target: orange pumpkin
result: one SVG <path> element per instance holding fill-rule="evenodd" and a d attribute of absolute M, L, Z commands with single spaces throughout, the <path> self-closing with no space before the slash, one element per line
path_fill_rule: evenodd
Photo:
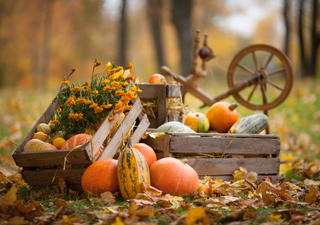
<path fill-rule="evenodd" d="M 67 140 L 63 146 L 62 145 L 61 149 L 72 149 L 78 146 L 81 146 L 86 143 L 90 141 L 91 138 L 92 140 L 92 135 L 85 133 L 81 133 L 83 134 L 78 134 L 73 136 Z M 94 157 L 96 160 L 103 151 L 104 149 L 104 147 L 102 144 L 100 148 L 97 152 Z"/>
<path fill-rule="evenodd" d="M 81 180 L 81 184 L 83 189 L 86 194 L 90 193 L 94 195 L 99 195 L 107 191 L 114 193 L 119 191 L 118 179 L 117 174 L 117 168 L 118 162 L 117 160 L 104 158 L 97 161 L 90 165 L 85 171 L 83 175 Z"/>
<path fill-rule="evenodd" d="M 41 141 L 42 140 L 36 139 L 31 139 L 26 143 L 24 147 L 24 151 L 35 151 L 52 150 L 56 150 L 57 148 L 49 143 Z"/>
<path fill-rule="evenodd" d="M 144 156 L 147 161 L 149 169 L 151 167 L 153 163 L 157 161 L 157 157 L 154 151 L 149 145 L 142 143 L 135 143 L 137 144 L 133 144 L 132 147 L 138 150 Z"/>
<path fill-rule="evenodd" d="M 151 185 L 156 188 L 160 190 L 165 194 L 177 195 L 194 193 L 197 191 L 199 180 L 197 172 L 184 161 L 179 160 L 175 158 L 167 157 L 168 158 L 163 158 L 157 161 L 152 165 L 150 169 Z"/>
<path fill-rule="evenodd" d="M 192 113 L 187 116 L 184 124 L 187 126 L 192 127 L 190 128 L 196 132 L 200 133 L 204 133 L 208 131 L 210 126 L 209 120 L 208 119 L 204 114 L 197 112 L 196 113 Z"/>
<path fill-rule="evenodd" d="M 209 193 L 210 195 L 210 190 L 205 184 L 201 183 L 199 183 L 197 191 L 198 189 L 199 192 L 203 192 L 208 195 Z"/>
<path fill-rule="evenodd" d="M 206 115 L 209 120 L 210 124 L 210 130 L 212 130 L 216 131 L 220 133 L 227 133 L 228 131 L 234 123 L 238 120 L 239 116 L 237 110 L 236 112 L 236 107 L 239 105 L 236 103 L 231 104 L 226 102 L 217 102 L 211 106 Z"/>

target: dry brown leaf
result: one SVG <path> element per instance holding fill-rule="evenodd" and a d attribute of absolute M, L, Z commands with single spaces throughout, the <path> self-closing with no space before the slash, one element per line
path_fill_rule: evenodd
<path fill-rule="evenodd" d="M 306 179 L 305 181 L 304 179 L 304 184 L 307 186 L 312 186 L 319 187 L 320 185 L 320 181 L 316 181 L 308 179 Z"/>
<path fill-rule="evenodd" d="M 60 189 L 61 195 L 65 195 L 67 194 L 67 190 L 68 190 L 66 182 L 64 178 L 62 177 L 60 177 L 59 180 L 58 184 Z"/>
<path fill-rule="evenodd" d="M 247 174 L 247 170 L 245 168 L 241 167 L 240 166 L 239 170 L 234 171 L 234 173 L 232 174 L 234 178 L 232 181 L 235 182 L 239 180 L 243 180 Z"/>
<path fill-rule="evenodd" d="M 62 208 L 60 207 L 65 208 L 69 205 L 68 204 L 65 200 L 61 199 L 57 199 L 56 202 L 57 209 Z"/>
<path fill-rule="evenodd" d="M 240 200 L 240 199 L 239 197 L 227 196 L 223 196 L 219 198 L 219 201 L 224 204 L 227 205 L 227 204 L 235 202 Z"/>
<path fill-rule="evenodd" d="M 154 214 L 150 205 L 147 205 L 143 207 L 140 211 L 136 212 L 136 215 L 139 216 L 145 217 L 149 216 L 153 216 Z"/>
<path fill-rule="evenodd" d="M 136 201 L 132 201 L 129 211 L 130 216 L 131 215 L 135 215 L 137 210 L 139 207 L 135 202 Z"/>
<path fill-rule="evenodd" d="M 41 203 L 36 201 L 32 201 L 32 202 L 26 205 L 23 204 L 22 200 L 18 200 L 15 204 L 21 215 L 23 216 L 28 220 L 33 220 L 34 218 L 42 215 L 42 212 L 44 209 L 41 204 Z"/>
<path fill-rule="evenodd" d="M 111 203 L 111 204 L 115 202 L 116 200 L 112 193 L 107 191 L 107 192 L 102 193 L 101 196 L 100 201 L 106 203 Z"/>
<path fill-rule="evenodd" d="M 315 186 L 311 186 L 310 188 L 310 192 L 308 193 L 306 193 L 305 198 L 305 202 L 310 203 L 316 202 L 319 198 L 320 200 L 320 195 L 318 190 L 317 190 Z"/>
<path fill-rule="evenodd" d="M 12 186 L 10 190 L 3 196 L 0 199 L 0 211 L 4 211 L 5 212 L 8 206 L 13 204 L 16 200 L 17 198 L 16 196 L 17 188 L 16 186 Z"/>

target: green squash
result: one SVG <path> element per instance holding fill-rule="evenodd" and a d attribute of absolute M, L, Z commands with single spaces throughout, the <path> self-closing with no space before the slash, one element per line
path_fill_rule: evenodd
<path fill-rule="evenodd" d="M 256 114 L 249 116 L 241 118 L 232 126 L 228 132 L 228 133 L 241 134 L 258 134 L 268 127 L 268 123 L 269 119 L 268 118 L 265 114 L 259 113 L 260 114 Z"/>
<path fill-rule="evenodd" d="M 180 122 L 176 121 L 171 121 L 164 124 L 163 124 L 157 128 L 154 132 L 160 132 L 177 133 L 196 133 L 196 132 L 192 130 L 189 126 L 187 126 Z"/>

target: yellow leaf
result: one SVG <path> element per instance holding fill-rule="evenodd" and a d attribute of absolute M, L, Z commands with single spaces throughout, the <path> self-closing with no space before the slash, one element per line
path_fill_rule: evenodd
<path fill-rule="evenodd" d="M 240 180 L 244 179 L 245 175 L 246 177 L 247 171 L 244 167 L 243 169 L 241 166 L 239 170 L 234 171 L 233 175 L 234 179 L 231 181 L 235 182 L 239 180 Z"/>
<path fill-rule="evenodd" d="M 284 174 L 290 170 L 292 170 L 292 166 L 290 162 L 288 162 L 284 164 L 280 164 L 280 168 L 279 175 L 280 176 Z"/>
<path fill-rule="evenodd" d="M 122 221 L 120 217 L 116 217 L 116 221 L 110 225 L 125 225 Z"/>
<path fill-rule="evenodd" d="M 217 178 L 213 181 L 212 186 L 212 187 L 216 188 L 220 186 L 221 186 L 221 185 L 223 181 L 223 179 L 219 179 Z"/>
<path fill-rule="evenodd" d="M 186 224 L 188 225 L 192 225 L 196 224 L 196 221 L 202 219 L 203 219 L 206 214 L 205 213 L 205 209 L 200 207 L 196 207 L 198 208 L 191 208 L 188 213 L 186 217 Z"/>
<path fill-rule="evenodd" d="M 17 187 L 13 186 L 12 186 L 10 190 L 3 196 L 0 199 L 0 209 L 4 209 L 2 210 L 5 211 L 5 208 L 10 205 L 11 205 L 16 201 L 17 197 L 16 198 Z"/>
<path fill-rule="evenodd" d="M 305 202 L 309 203 L 313 203 L 313 202 L 317 201 L 319 193 L 317 189 L 315 188 L 317 187 L 311 186 L 310 188 L 310 192 L 308 193 L 306 193 L 305 198 Z"/>
<path fill-rule="evenodd" d="M 284 220 L 279 218 L 281 218 L 281 217 L 280 213 L 279 215 L 271 214 L 269 217 L 270 221 L 275 222 L 281 222 Z"/>
<path fill-rule="evenodd" d="M 155 133 L 150 133 L 149 135 L 150 137 L 156 139 L 154 138 L 161 137 L 162 135 L 166 135 L 165 134 L 164 132 L 153 132 Z"/>
<path fill-rule="evenodd" d="M 290 154 L 286 155 L 288 154 L 284 154 L 280 156 L 280 161 L 292 161 L 293 159 L 293 157 L 291 153 Z"/>

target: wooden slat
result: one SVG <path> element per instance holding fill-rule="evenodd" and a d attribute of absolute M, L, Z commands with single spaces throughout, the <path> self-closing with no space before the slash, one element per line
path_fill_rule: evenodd
<path fill-rule="evenodd" d="M 141 139 L 141 142 L 146 144 L 150 146 L 155 150 L 163 152 L 165 148 L 164 145 L 164 140 L 167 138 L 164 136 L 169 136 L 167 135 L 163 135 L 157 138 L 152 138 L 148 136 L 146 139 Z"/>
<path fill-rule="evenodd" d="M 159 85 L 158 90 L 158 109 L 157 116 L 156 114 L 158 121 L 158 127 L 166 122 L 167 112 L 167 106 L 166 89 L 166 85 Z"/>
<path fill-rule="evenodd" d="M 253 138 L 272 139 L 278 139 L 280 138 L 276 135 L 266 134 L 267 135 L 257 134 L 239 134 L 221 133 L 173 133 L 169 132 L 165 134 L 182 137 L 185 136 L 189 137 L 191 136 L 195 136 L 199 137 L 199 136 L 204 137 L 208 137 L 227 138 L 232 137 L 237 138 Z"/>
<path fill-rule="evenodd" d="M 140 90 L 141 88 L 142 92 L 138 93 L 138 96 L 141 98 L 157 98 L 158 96 L 158 87 L 161 85 L 157 84 L 138 84 Z M 162 86 L 164 86 L 163 84 Z"/>
<path fill-rule="evenodd" d="M 261 180 L 266 179 L 264 178 L 271 177 L 272 179 L 272 183 L 274 183 L 275 184 L 279 182 L 279 176 L 277 175 L 258 175 L 258 177 L 257 182 L 261 182 Z M 224 181 L 230 181 L 234 179 L 232 175 L 220 176 L 212 175 L 210 176 L 212 180 L 218 179 L 222 179 Z M 199 179 L 203 180 L 205 176 L 204 175 L 201 175 L 200 177 L 199 175 Z"/>
<path fill-rule="evenodd" d="M 132 143 L 139 143 L 143 134 L 145 133 L 149 125 L 150 125 L 147 115 L 143 113 L 139 114 L 141 115 L 141 114 L 143 115 L 140 121 L 138 126 L 131 137 L 132 139 Z"/>
<path fill-rule="evenodd" d="M 179 82 L 178 84 L 168 84 L 167 87 L 167 97 L 172 97 L 176 98 L 177 97 L 181 97 L 181 96 L 183 92 L 183 84 L 182 86 Z"/>
<path fill-rule="evenodd" d="M 134 122 L 141 112 L 143 107 L 142 108 L 141 102 L 142 101 L 138 100 L 133 104 L 133 106 L 129 112 L 124 119 L 114 135 L 108 144 L 105 148 L 103 152 L 100 156 L 100 160 L 102 158 L 112 158 L 120 145 L 121 142 L 132 126 Z"/>
<path fill-rule="evenodd" d="M 60 176 L 64 178 L 67 184 L 75 185 L 80 184 L 81 184 L 81 179 L 84 172 L 86 168 L 82 168 L 78 169 L 73 169 L 63 170 L 59 169 L 59 170 L 55 169 L 47 170 L 23 170 L 22 173 L 23 178 L 25 182 L 32 186 L 45 185 L 57 184 L 59 180 Z"/>
<path fill-rule="evenodd" d="M 23 141 L 15 151 L 13 154 L 13 158 L 15 158 L 15 155 L 21 152 L 23 152 L 23 149 L 25 145 L 33 136 L 36 131 L 37 126 L 41 123 L 48 123 L 51 119 L 55 110 L 58 105 L 58 101 L 57 100 L 53 102 L 52 102 L 47 109 L 38 120 L 31 129 Z M 18 163 L 17 165 L 19 166 Z"/>
<path fill-rule="evenodd" d="M 35 167 L 42 166 L 59 165 L 63 165 L 64 163 L 64 159 L 66 156 L 71 150 L 48 150 L 46 151 L 45 151 L 22 152 L 18 154 L 15 154 L 14 157 L 16 164 L 20 167 Z M 67 163 L 70 164 L 90 164 L 91 162 L 84 147 L 80 147 L 82 148 L 75 149 L 68 155 L 67 159 Z M 88 142 L 86 145 L 89 144 Z"/>
<path fill-rule="evenodd" d="M 230 175 L 241 167 L 245 168 L 248 172 L 252 171 L 262 175 L 271 174 L 279 174 L 280 160 L 279 158 L 188 158 L 188 164 L 192 167 L 197 171 L 198 175 Z"/>
<path fill-rule="evenodd" d="M 170 152 L 173 153 L 203 153 L 236 154 L 279 154 L 280 150 L 280 139 L 247 138 L 219 138 L 197 137 L 171 137 Z"/>
<path fill-rule="evenodd" d="M 149 121 L 150 123 L 149 128 L 157 128 L 158 126 L 158 122 L 157 118 L 151 117 L 153 116 L 148 116 Z"/>

